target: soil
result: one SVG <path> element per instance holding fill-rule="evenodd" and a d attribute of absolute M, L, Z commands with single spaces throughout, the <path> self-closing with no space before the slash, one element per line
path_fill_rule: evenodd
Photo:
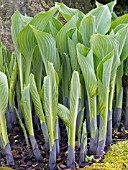
<path fill-rule="evenodd" d="M 43 157 L 43 162 L 40 163 L 36 162 L 36 161 L 33 155 L 31 147 L 30 148 L 30 149 L 27 148 L 25 140 L 22 132 L 19 126 L 15 126 L 13 130 L 13 133 L 9 133 L 9 137 L 11 145 L 13 156 L 14 156 L 15 164 L 12 168 L 18 170 L 48 170 L 48 157 L 49 153 L 47 149 L 45 148 L 44 143 L 44 139 L 41 131 L 36 128 L 35 135 L 38 144 L 42 155 Z M 57 166 L 61 169 L 67 170 L 66 166 L 67 150 L 67 137 L 65 132 L 63 130 L 62 132 L 60 142 L 60 155 L 57 159 Z M 121 127 L 120 132 L 114 132 L 113 135 L 113 144 L 118 143 L 116 142 L 124 140 L 128 139 L 128 132 L 127 132 L 122 128 Z M 7 167 L 5 156 L 2 153 L 2 151 L 0 151 L 0 166 L 5 166 Z M 78 166 L 77 161 L 78 163 L 79 156 L 79 152 L 78 143 L 76 142 L 76 165 Z M 104 156 L 108 151 L 110 147 L 106 145 L 104 154 L 100 162 L 104 162 Z M 93 161 L 93 158 L 90 162 L 86 162 L 83 166 L 90 165 L 93 163 L 94 163 L 95 158 Z M 89 153 L 88 156 L 90 156 Z"/>

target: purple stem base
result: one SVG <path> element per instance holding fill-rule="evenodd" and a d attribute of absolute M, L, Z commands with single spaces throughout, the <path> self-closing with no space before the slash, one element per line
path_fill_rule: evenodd
<path fill-rule="evenodd" d="M 128 129 L 128 105 L 126 108 L 125 115 L 125 119 L 124 126 L 127 131 Z"/>
<path fill-rule="evenodd" d="M 96 154 L 97 148 L 97 140 L 95 140 L 92 138 L 90 138 L 90 142 L 89 153 L 94 154 Z"/>
<path fill-rule="evenodd" d="M 113 142 L 112 137 L 112 111 L 108 111 L 108 115 L 107 128 L 107 133 L 106 140 L 106 144 L 109 145 Z"/>
<path fill-rule="evenodd" d="M 43 158 L 38 147 L 35 137 L 31 135 L 29 135 L 31 144 L 32 144 L 32 147 L 35 158 L 37 161 L 38 162 L 42 162 L 43 160 Z"/>
<path fill-rule="evenodd" d="M 69 145 L 68 147 L 68 151 L 67 164 L 68 169 L 69 168 L 73 168 L 73 170 L 76 166 L 75 159 L 74 148 L 73 147 Z"/>
<path fill-rule="evenodd" d="M 49 162 L 49 169 L 52 170 L 56 170 L 56 142 L 55 142 L 52 148 L 52 151 L 50 151 Z"/>
<path fill-rule="evenodd" d="M 113 125 L 114 129 L 118 129 L 120 127 L 121 117 L 122 108 L 119 108 L 115 107 L 113 117 Z"/>
<path fill-rule="evenodd" d="M 14 161 L 11 150 L 10 143 L 7 143 L 4 150 L 5 152 L 7 163 L 9 165 L 14 165 Z"/>
<path fill-rule="evenodd" d="M 98 142 L 97 153 L 96 152 L 97 156 L 97 157 L 101 157 L 104 151 L 105 144 L 105 140 L 102 140 Z"/>

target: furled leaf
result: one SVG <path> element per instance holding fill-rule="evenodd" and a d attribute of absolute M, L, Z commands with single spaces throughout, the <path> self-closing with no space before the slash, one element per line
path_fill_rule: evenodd
<path fill-rule="evenodd" d="M 12 21 L 11 30 L 13 42 L 17 57 L 18 57 L 19 53 L 19 47 L 17 39 L 17 35 L 18 35 L 22 28 L 22 20 L 21 15 L 18 10 L 16 11 L 15 12 L 12 16 L 11 19 Z"/>
<path fill-rule="evenodd" d="M 2 44 L 2 42 L 0 42 L 0 71 L 3 72 L 5 71 L 4 61 L 2 49 L 3 49 Z"/>
<path fill-rule="evenodd" d="M 20 79 L 21 91 L 23 88 L 23 73 L 22 66 L 23 68 L 22 63 L 22 57 L 20 51 L 18 42 L 17 37 L 23 26 L 22 21 L 22 17 L 20 16 L 23 16 L 19 13 L 18 9 L 12 16 L 11 18 L 12 22 L 11 29 L 12 38 L 15 50 L 15 52 L 18 64 L 19 70 Z"/>
<path fill-rule="evenodd" d="M 36 46 L 33 54 L 32 63 L 33 72 L 36 84 L 38 92 L 39 93 L 40 93 L 41 87 L 42 72 L 42 63 L 43 65 L 42 59 L 38 46 Z"/>
<path fill-rule="evenodd" d="M 7 107 L 8 101 L 8 92 L 9 94 L 8 89 L 8 84 L 6 75 L 4 73 L 0 72 L 0 122 L 2 135 L 4 142 L 5 146 L 8 142 L 8 138 L 7 131 L 6 120 L 5 115 Z"/>
<path fill-rule="evenodd" d="M 122 62 L 118 68 L 117 70 L 116 79 L 116 107 L 121 108 L 122 106 L 122 101 L 121 103 L 122 99 L 121 100 L 119 99 L 123 97 L 118 97 L 121 95 L 122 96 L 121 92 L 122 93 L 124 93 L 120 91 L 124 91 L 122 89 L 122 78 L 124 74 L 124 63 Z"/>
<path fill-rule="evenodd" d="M 9 96 L 9 103 L 12 110 L 13 108 L 13 99 L 15 91 L 15 88 L 17 81 L 18 67 L 18 65 L 16 61 L 15 61 L 12 72 L 10 82 Z"/>
<path fill-rule="evenodd" d="M 85 16 L 82 20 L 80 24 L 79 30 L 82 36 L 83 44 L 88 47 L 90 47 L 90 39 L 92 35 L 96 32 L 95 17 L 91 15 L 87 16 Z"/>
<path fill-rule="evenodd" d="M 22 96 L 21 103 L 23 110 L 23 116 L 27 125 L 29 134 L 34 136 L 33 126 L 32 117 L 31 109 L 30 98 L 30 85 L 28 85 L 25 87 L 24 88 L 22 92 Z"/>
<path fill-rule="evenodd" d="M 75 145 L 75 136 L 76 126 L 76 122 L 78 111 L 79 102 L 80 94 L 80 82 L 79 75 L 77 71 L 74 71 L 72 75 L 71 83 L 70 96 L 70 109 L 69 120 L 70 136 L 70 144 L 74 149 Z"/>
<path fill-rule="evenodd" d="M 5 114 L 8 102 L 8 84 L 6 75 L 4 73 L 0 72 L 0 114 L 1 116 Z"/>
<path fill-rule="evenodd" d="M 82 132 L 82 128 L 84 117 L 84 112 L 85 108 L 84 108 L 82 109 L 81 109 L 80 122 L 78 129 L 78 142 L 80 147 L 80 143 L 82 136 L 82 134 L 86 135 Z M 83 130 L 84 130 L 84 129 L 83 128 Z"/>
<path fill-rule="evenodd" d="M 56 124 L 58 109 L 58 88 L 57 86 L 55 74 L 53 64 L 48 62 L 48 74 L 45 78 L 44 76 L 44 103 L 45 115 L 47 124 L 50 137 L 50 150 L 51 150 L 54 143 L 54 137 L 55 133 L 54 132 Z"/>
<path fill-rule="evenodd" d="M 100 63 L 97 69 L 98 83 L 98 96 L 99 110 L 101 121 L 100 119 L 99 137 L 99 141 L 104 140 L 106 138 L 107 126 L 108 109 L 108 105 L 109 91 L 111 75 L 113 59 L 114 58 L 114 54 L 113 49 Z"/>
<path fill-rule="evenodd" d="M 78 61 L 80 65 L 80 67 L 82 71 L 84 77 L 86 88 L 88 92 L 89 96 L 91 96 L 91 97 L 96 94 L 97 86 L 97 81 L 96 76 L 94 71 L 94 67 L 93 58 L 92 50 L 90 50 L 88 54 L 84 55 L 88 49 L 84 46 L 81 44 L 77 44 L 77 51 Z M 83 48 L 83 53 L 81 49 Z"/>
<path fill-rule="evenodd" d="M 34 105 L 36 112 L 37 116 L 39 117 L 40 121 L 45 122 L 45 116 L 44 115 L 42 106 L 39 94 L 37 90 L 37 89 L 35 81 L 34 76 L 32 73 L 30 76 L 30 91 Z"/>

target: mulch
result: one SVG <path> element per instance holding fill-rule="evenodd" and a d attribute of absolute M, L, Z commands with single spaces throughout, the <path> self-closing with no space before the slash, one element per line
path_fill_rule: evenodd
<path fill-rule="evenodd" d="M 38 128 L 34 127 L 35 130 L 36 128 L 35 135 L 36 139 L 42 155 L 43 157 L 43 161 L 40 163 L 37 162 L 34 157 L 31 146 L 29 150 L 26 145 L 25 139 L 21 130 L 19 126 L 15 126 L 13 130 L 13 133 L 9 133 L 9 137 L 11 145 L 11 147 L 15 162 L 15 165 L 11 168 L 18 170 L 48 170 L 48 165 L 49 153 L 47 149 L 45 148 L 44 144 L 44 140 L 43 136 L 42 131 L 36 129 Z M 58 158 L 57 159 L 57 168 L 55 169 L 63 170 L 61 169 L 67 170 L 66 165 L 67 151 L 68 141 L 66 133 L 62 130 L 60 142 L 60 154 Z M 119 130 L 121 131 L 119 132 L 113 132 L 113 144 L 118 143 L 116 142 L 128 139 L 128 134 L 123 128 Z M 1 150 L 0 153 L 0 166 L 5 166 L 7 167 L 5 156 L 2 152 Z M 79 167 L 77 163 L 79 159 L 79 151 L 78 142 L 76 142 L 76 147 L 75 151 L 76 159 L 76 166 Z M 106 146 L 105 149 L 104 154 L 100 162 L 104 162 L 104 155 L 108 152 L 109 148 L 109 146 Z M 95 159 L 89 162 L 86 162 L 83 166 L 89 165 L 93 164 Z M 88 155 L 89 157 L 89 152 Z"/>

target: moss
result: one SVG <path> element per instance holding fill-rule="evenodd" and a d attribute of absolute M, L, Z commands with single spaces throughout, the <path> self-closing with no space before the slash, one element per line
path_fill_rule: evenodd
<path fill-rule="evenodd" d="M 13 169 L 6 167 L 0 167 L 0 170 L 13 170 Z"/>
<path fill-rule="evenodd" d="M 109 152 L 106 154 L 104 159 L 104 163 L 95 163 L 90 166 L 87 166 L 80 170 L 87 170 L 85 169 L 96 170 L 123 170 L 128 169 L 128 141 L 122 141 L 124 142 L 119 142 L 116 144 L 111 146 Z"/>

